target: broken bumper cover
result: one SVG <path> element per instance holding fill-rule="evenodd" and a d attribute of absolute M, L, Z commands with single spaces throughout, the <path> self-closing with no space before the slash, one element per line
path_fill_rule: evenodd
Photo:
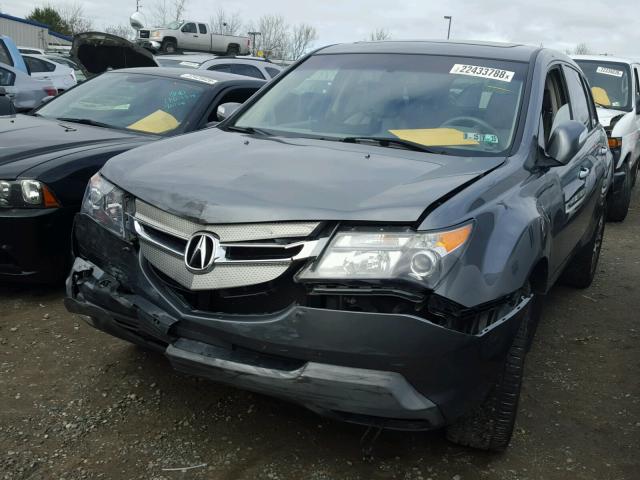
<path fill-rule="evenodd" d="M 295 402 L 317 412 L 351 422 L 402 429 L 434 429 L 449 423 L 483 399 L 503 365 L 503 359 L 517 331 L 528 300 L 524 301 L 506 316 L 478 335 L 469 335 L 441 327 L 417 316 L 322 309 L 294 305 L 284 311 L 261 315 L 223 315 L 193 311 L 171 295 L 144 260 L 132 249 L 123 248 L 116 252 L 104 251 L 105 258 L 115 259 L 104 263 L 115 275 L 108 273 L 89 261 L 77 258 L 67 283 L 66 307 L 71 312 L 84 315 L 90 325 L 120 338 L 164 352 L 176 370 Z"/>

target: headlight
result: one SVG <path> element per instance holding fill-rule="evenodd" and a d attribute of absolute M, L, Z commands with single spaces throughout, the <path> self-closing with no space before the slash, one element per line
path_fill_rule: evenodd
<path fill-rule="evenodd" d="M 444 231 L 432 232 L 416 232 L 412 230 L 357 228 L 339 231 L 331 241 L 323 255 L 299 274 L 299 280 L 378 280 L 401 279 L 417 282 L 432 289 L 452 266 L 470 237 L 473 225 L 467 224 L 463 226 Z"/>
<path fill-rule="evenodd" d="M 152 31 L 150 35 L 150 37 L 151 37 L 155 38 L 160 36 L 160 31 Z"/>
<path fill-rule="evenodd" d="M 81 208 L 81 212 L 87 214 L 104 227 L 119 236 L 124 238 L 124 209 L 125 193 L 120 189 L 105 179 L 99 174 L 95 174 L 90 180 L 85 193 Z"/>
<path fill-rule="evenodd" d="M 53 193 L 46 185 L 39 181 L 27 179 L 26 180 L 8 181 L 0 180 L 0 208 L 52 208 L 61 206 Z"/>

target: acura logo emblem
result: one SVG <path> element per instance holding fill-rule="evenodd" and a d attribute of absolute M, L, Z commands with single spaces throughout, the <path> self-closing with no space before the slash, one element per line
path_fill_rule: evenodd
<path fill-rule="evenodd" d="M 211 233 L 207 232 L 196 232 L 189 240 L 186 247 L 184 259 L 187 269 L 192 272 L 198 274 L 202 274 L 210 272 L 213 268 L 216 258 L 219 245 L 219 241 L 217 237 Z"/>

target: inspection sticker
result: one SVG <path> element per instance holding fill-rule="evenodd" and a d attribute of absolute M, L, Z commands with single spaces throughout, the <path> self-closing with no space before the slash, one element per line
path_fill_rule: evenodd
<path fill-rule="evenodd" d="M 450 74 L 466 75 L 470 76 L 493 79 L 506 82 L 511 82 L 515 73 L 515 72 L 494 68 L 470 65 L 458 64 L 454 64 L 450 71 Z"/>
<path fill-rule="evenodd" d="M 623 71 L 611 68 L 599 66 L 596 70 L 597 73 L 618 77 L 622 77 L 624 73 Z"/>
<path fill-rule="evenodd" d="M 189 67 L 198 68 L 200 64 L 198 63 L 186 61 L 182 61 L 178 64 Z"/>
<path fill-rule="evenodd" d="M 219 81 L 218 80 L 211 78 L 206 77 L 192 74 L 181 74 L 180 77 L 205 83 L 212 85 L 217 83 Z"/>
<path fill-rule="evenodd" d="M 467 132 L 463 134 L 465 140 L 472 140 L 481 143 L 496 144 L 500 142 L 497 136 L 493 134 L 489 134 L 471 133 Z"/>

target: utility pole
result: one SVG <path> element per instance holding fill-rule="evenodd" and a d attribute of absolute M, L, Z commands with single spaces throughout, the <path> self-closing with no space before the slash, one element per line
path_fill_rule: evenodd
<path fill-rule="evenodd" d="M 450 38 L 451 27 L 452 17 L 452 16 L 444 16 L 444 19 L 447 20 L 448 20 L 448 25 L 447 40 L 451 39 Z"/>
<path fill-rule="evenodd" d="M 253 56 L 256 56 L 256 37 L 261 35 L 261 32 L 255 31 L 248 32 L 248 34 L 249 35 L 250 35 L 252 40 L 252 44 Z"/>

